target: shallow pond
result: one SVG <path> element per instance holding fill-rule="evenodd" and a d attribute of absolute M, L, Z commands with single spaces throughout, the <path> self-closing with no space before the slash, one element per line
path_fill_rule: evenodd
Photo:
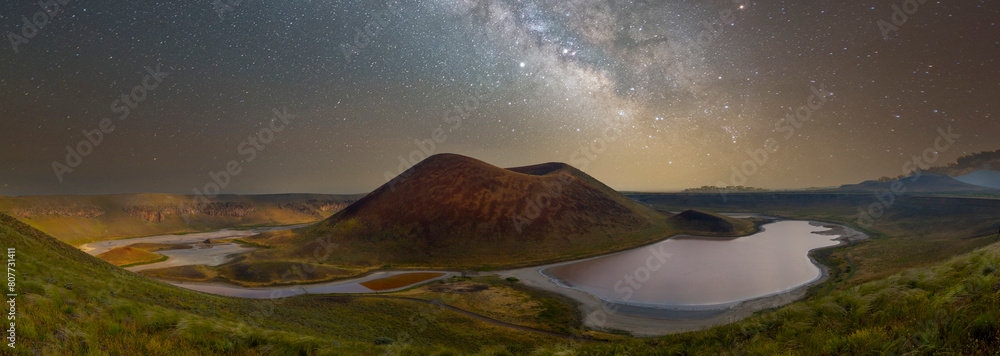
<path fill-rule="evenodd" d="M 628 305 L 689 309 L 718 309 L 745 300 L 785 292 L 818 279 L 822 276 L 822 272 L 807 255 L 810 250 L 839 244 L 832 236 L 815 234 L 830 229 L 807 221 L 781 221 L 764 225 L 764 231 L 749 236 L 729 239 L 679 236 L 648 246 L 610 255 L 558 265 L 540 271 L 545 275 L 565 286 L 588 292 L 606 301 Z"/>

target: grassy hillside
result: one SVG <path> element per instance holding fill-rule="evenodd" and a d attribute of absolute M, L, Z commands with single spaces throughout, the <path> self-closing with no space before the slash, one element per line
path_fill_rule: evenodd
<path fill-rule="evenodd" d="M 274 300 L 255 300 L 219 297 L 190 291 L 152 280 L 101 261 L 4 214 L 0 214 L 0 239 L 3 249 L 14 247 L 17 255 L 17 337 L 14 355 L 50 354 L 118 354 L 125 355 L 228 354 L 381 355 L 393 349 L 408 354 L 503 352 L 507 350 L 529 350 L 538 345 L 559 342 L 551 337 L 495 326 L 432 306 L 403 300 L 365 299 L 324 296 L 305 296 Z M 4 342 L 4 355 L 10 350 Z M 392 340 L 393 345 L 378 345 Z"/>
<path fill-rule="evenodd" d="M 194 200 L 192 196 L 160 194 L 125 194 L 97 196 L 40 196 L 0 197 L 0 212 L 4 212 L 65 242 L 76 245 L 99 240 L 209 230 L 237 226 L 263 225 L 268 226 L 298 224 L 318 221 L 335 213 L 360 196 L 352 195 L 291 194 L 246 196 L 222 195 L 203 201 Z"/>

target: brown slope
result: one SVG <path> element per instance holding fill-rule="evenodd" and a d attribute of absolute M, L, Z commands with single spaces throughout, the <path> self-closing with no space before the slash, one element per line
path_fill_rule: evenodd
<path fill-rule="evenodd" d="M 565 164 L 553 163 L 508 169 L 503 169 L 472 158 L 453 154 L 441 154 L 432 156 L 322 223 L 327 227 L 352 219 L 381 231 L 388 228 L 402 231 L 414 237 L 440 241 L 471 238 L 479 240 L 506 239 L 533 239 L 552 234 L 580 234 L 603 228 L 637 228 L 647 224 L 655 213 L 628 199 L 580 171 Z"/>

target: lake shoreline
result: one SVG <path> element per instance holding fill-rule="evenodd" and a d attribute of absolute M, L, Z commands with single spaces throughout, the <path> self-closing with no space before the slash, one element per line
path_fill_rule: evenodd
<path fill-rule="evenodd" d="M 865 234 L 846 226 L 832 223 L 809 221 L 814 226 L 826 227 L 832 230 L 815 233 L 830 236 L 837 235 L 838 244 L 811 250 L 808 255 L 809 261 L 820 270 L 820 276 L 806 283 L 797 286 L 788 290 L 735 302 L 722 304 L 723 308 L 716 308 L 700 306 L 675 308 L 668 306 L 650 307 L 608 302 L 586 291 L 566 286 L 565 281 L 559 283 L 540 271 L 548 268 L 579 261 L 572 261 L 549 265 L 495 272 L 503 278 L 514 277 L 531 287 L 565 296 L 577 302 L 585 326 L 596 330 L 609 331 L 624 331 L 639 337 L 651 337 L 706 329 L 735 322 L 750 316 L 759 311 L 781 307 L 806 297 L 810 288 L 829 280 L 830 268 L 812 257 L 811 252 L 816 250 L 839 247 L 852 242 L 869 238 Z"/>

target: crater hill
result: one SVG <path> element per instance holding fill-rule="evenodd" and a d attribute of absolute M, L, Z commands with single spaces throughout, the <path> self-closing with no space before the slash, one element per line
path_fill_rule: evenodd
<path fill-rule="evenodd" d="M 577 169 L 563 163 L 552 163 L 507 169 L 503 169 L 472 158 L 451 154 L 439 154 L 431 157 L 320 224 L 319 230 L 354 220 L 378 231 L 391 224 L 389 235 L 405 234 L 423 240 L 431 246 L 439 242 L 461 243 L 472 238 L 478 241 L 502 240 L 509 239 L 518 241 L 544 239 L 553 235 L 578 235 L 600 230 L 632 229 L 646 225 L 659 214 L 629 199 Z"/>
<path fill-rule="evenodd" d="M 532 264 L 608 252 L 662 239 L 670 234 L 665 216 L 628 198 L 579 170 L 563 163 L 552 163 L 505 169 L 468 157 L 452 154 L 437 154 L 426 159 L 336 214 L 312 226 L 295 230 L 267 233 L 245 238 L 249 243 L 270 247 L 250 254 L 238 264 L 279 260 L 333 265 L 364 270 L 373 268 L 411 266 L 461 268 L 493 268 Z"/>

